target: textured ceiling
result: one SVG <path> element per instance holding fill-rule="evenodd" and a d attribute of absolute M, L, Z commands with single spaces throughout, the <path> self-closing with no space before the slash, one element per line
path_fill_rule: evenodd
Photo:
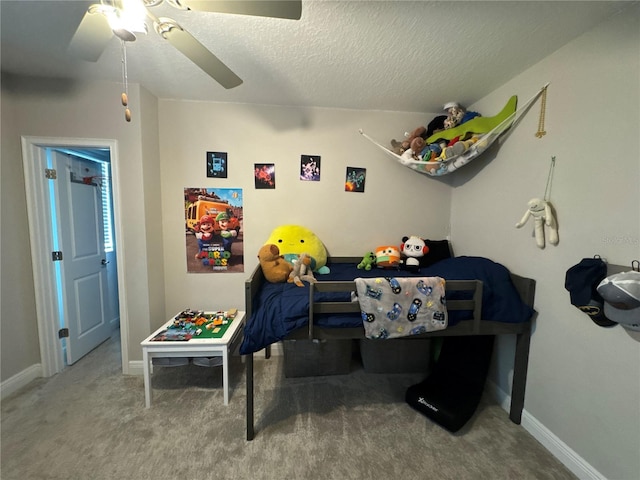
<path fill-rule="evenodd" d="M 165 3 L 152 9 L 154 15 L 172 17 L 231 68 L 245 82 L 237 88 L 225 90 L 152 30 L 126 46 L 129 81 L 141 84 L 159 98 L 284 105 L 423 112 L 439 112 L 444 102 L 454 100 L 469 105 L 578 36 L 637 2 L 622 1 L 414 1 L 342 1 L 302 0 L 302 17 L 299 21 L 213 13 L 180 11 Z M 77 1 L 0 0 L 1 67 L 5 74 L 40 76 L 70 79 L 103 79 L 117 81 L 122 79 L 120 41 L 114 37 L 97 63 L 84 62 L 67 56 L 66 48 L 88 5 L 97 2 Z"/>

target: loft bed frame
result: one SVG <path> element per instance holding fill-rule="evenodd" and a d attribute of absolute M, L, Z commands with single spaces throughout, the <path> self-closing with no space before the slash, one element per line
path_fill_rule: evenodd
<path fill-rule="evenodd" d="M 447 310 L 468 310 L 473 312 L 473 319 L 461 321 L 443 330 L 401 338 L 406 339 L 415 339 L 452 336 L 496 335 L 515 335 L 516 339 L 509 419 L 514 423 L 520 425 L 524 403 L 532 322 L 535 317 L 535 312 L 529 321 L 518 323 L 507 323 L 481 319 L 483 282 L 476 280 L 447 280 L 446 291 L 468 291 L 472 297 L 468 300 L 447 300 Z M 355 281 L 320 281 L 309 285 L 309 319 L 307 328 L 300 328 L 290 333 L 285 339 L 335 340 L 356 339 L 365 339 L 364 328 L 324 328 L 313 324 L 316 315 L 326 313 L 349 313 L 360 312 L 359 302 L 350 302 L 316 301 L 314 297 L 315 292 L 345 292 L 356 291 Z M 249 441 L 255 437 L 254 418 L 254 353 L 245 354 L 246 380 L 246 434 Z M 266 280 L 259 264 L 245 282 L 245 306 L 247 322 L 251 319 L 254 297 Z M 523 302 L 533 308 L 535 293 L 535 280 L 511 274 L 511 279 Z M 327 263 L 359 263 L 361 257 L 334 257 L 329 259 Z M 266 347 L 265 357 L 270 358 L 270 347 Z M 394 338 L 380 341 L 393 342 Z"/>

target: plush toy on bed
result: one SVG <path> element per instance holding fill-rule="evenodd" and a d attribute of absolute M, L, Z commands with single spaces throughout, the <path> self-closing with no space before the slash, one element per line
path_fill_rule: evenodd
<path fill-rule="evenodd" d="M 304 280 L 310 283 L 315 283 L 316 280 L 309 266 L 311 265 L 311 257 L 306 253 L 301 253 L 293 263 L 293 269 L 290 273 L 288 279 L 288 283 L 294 283 L 301 288 L 305 285 L 301 282 Z"/>
<path fill-rule="evenodd" d="M 374 252 L 367 252 L 364 256 L 360 263 L 357 266 L 358 269 L 363 269 L 367 270 L 367 271 L 372 269 L 372 267 L 376 266 L 376 256 Z"/>
<path fill-rule="evenodd" d="M 394 245 L 386 245 L 377 247 L 375 251 L 376 259 L 376 264 L 378 268 L 389 269 L 398 269 L 400 265 L 401 256 L 400 251 L 398 247 Z"/>
<path fill-rule="evenodd" d="M 414 235 L 410 236 L 405 236 L 402 238 L 401 251 L 404 256 L 403 260 L 405 268 L 410 271 L 417 272 L 420 268 L 420 258 L 424 257 L 429 252 L 429 248 L 423 239 L 417 236 Z"/>
<path fill-rule="evenodd" d="M 267 281 L 274 283 L 286 282 L 293 268 L 292 264 L 286 261 L 283 256 L 281 256 L 277 246 L 273 244 L 265 244 L 260 249 L 258 253 L 258 258 L 264 275 Z"/>
<path fill-rule="evenodd" d="M 310 230 L 304 226 L 296 225 L 283 225 L 275 228 L 265 243 L 277 245 L 282 256 L 291 263 L 298 258 L 301 253 L 307 253 L 311 259 L 310 270 L 320 274 L 327 274 L 331 270 L 326 266 L 327 260 L 327 252 L 325 247 L 321 240 Z"/>

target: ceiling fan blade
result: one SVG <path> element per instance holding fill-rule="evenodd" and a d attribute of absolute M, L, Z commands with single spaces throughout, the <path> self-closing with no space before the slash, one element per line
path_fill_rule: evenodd
<path fill-rule="evenodd" d="M 85 14 L 73 37 L 67 49 L 70 54 L 88 61 L 97 62 L 102 53 L 113 36 L 112 30 L 104 13 L 103 5 L 91 5 Z"/>
<path fill-rule="evenodd" d="M 157 32 L 194 63 L 225 88 L 230 89 L 238 86 L 244 82 L 220 60 L 190 34 L 174 21 L 164 18 L 160 18 L 154 24 Z"/>
<path fill-rule="evenodd" d="M 192 10 L 223 13 L 248 15 L 299 20 L 301 17 L 301 0 L 244 0 L 240 1 L 218 0 L 179 0 L 180 4 Z"/>

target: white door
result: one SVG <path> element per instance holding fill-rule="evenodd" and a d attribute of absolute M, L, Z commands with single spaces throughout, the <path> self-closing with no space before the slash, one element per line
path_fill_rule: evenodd
<path fill-rule="evenodd" d="M 66 345 L 67 364 L 71 365 L 108 338 L 110 334 L 110 326 L 106 313 L 108 285 L 107 280 L 107 262 L 104 249 L 103 222 L 103 214 L 99 182 L 84 183 L 82 172 L 94 172 L 96 164 L 76 158 L 72 160 L 66 155 L 53 151 L 54 167 L 57 173 L 58 225 L 61 253 L 62 307 L 65 327 L 69 330 Z"/>

